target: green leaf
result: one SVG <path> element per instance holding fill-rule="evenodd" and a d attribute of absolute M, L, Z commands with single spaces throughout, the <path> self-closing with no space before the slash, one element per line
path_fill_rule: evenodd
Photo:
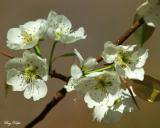
<path fill-rule="evenodd" d="M 62 55 L 58 56 L 58 58 L 61 57 L 66 57 L 75 56 L 76 54 L 72 52 L 70 53 L 66 53 Z"/>
<path fill-rule="evenodd" d="M 149 26 L 145 23 L 143 24 L 135 31 L 134 35 L 137 41 L 140 46 L 141 48 L 145 42 L 150 38 L 153 33 L 155 29 L 154 27 Z M 141 16 L 137 14 L 136 14 L 134 19 L 134 23 L 142 17 L 143 16 Z"/>
<path fill-rule="evenodd" d="M 144 79 L 143 81 L 133 80 L 132 79 L 133 84 L 131 85 L 133 85 L 133 89 L 137 96 L 144 100 L 151 102 L 153 102 L 160 101 L 160 81 L 148 75 L 145 75 Z"/>

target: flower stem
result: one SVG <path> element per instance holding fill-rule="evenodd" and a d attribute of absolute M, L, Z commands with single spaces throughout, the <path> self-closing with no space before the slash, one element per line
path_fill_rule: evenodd
<path fill-rule="evenodd" d="M 53 55 L 55 48 L 55 47 L 58 42 L 56 41 L 54 41 L 52 47 L 50 54 L 49 63 L 49 75 L 52 74 L 52 63 Z"/>
<path fill-rule="evenodd" d="M 34 50 L 37 55 L 41 57 L 42 57 L 39 47 L 39 45 L 35 45 L 37 46 L 34 46 Z"/>
<path fill-rule="evenodd" d="M 110 69 L 113 69 L 114 65 L 113 63 L 112 65 L 110 65 L 106 67 L 102 68 L 92 71 L 88 72 L 84 72 L 85 75 L 95 72 L 99 72 Z"/>

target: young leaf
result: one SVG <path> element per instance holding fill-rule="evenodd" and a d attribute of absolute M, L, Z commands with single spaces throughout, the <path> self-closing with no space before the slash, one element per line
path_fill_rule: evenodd
<path fill-rule="evenodd" d="M 62 57 L 69 57 L 77 55 L 76 54 L 72 52 L 70 53 L 66 53 L 56 57 L 53 59 L 53 62 L 58 59 Z"/>
<path fill-rule="evenodd" d="M 71 52 L 72 53 L 66 53 L 62 55 L 58 56 L 58 58 L 61 57 L 66 57 L 75 56 L 75 53 Z"/>
<path fill-rule="evenodd" d="M 160 81 L 148 75 L 145 75 L 144 79 L 143 81 L 133 80 L 132 79 L 133 85 L 133 89 L 136 95 L 141 98 L 147 101 L 151 102 L 160 101 Z"/>
<path fill-rule="evenodd" d="M 134 35 L 137 41 L 140 46 L 141 48 L 145 42 L 150 38 L 153 33 L 155 29 L 154 27 L 149 26 L 145 23 L 143 24 L 135 31 Z M 134 19 L 134 23 L 142 17 L 143 16 L 141 16 L 137 14 L 136 14 Z"/>

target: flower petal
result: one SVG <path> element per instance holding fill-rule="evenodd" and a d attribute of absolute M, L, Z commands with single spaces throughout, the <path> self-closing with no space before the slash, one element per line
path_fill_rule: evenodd
<path fill-rule="evenodd" d="M 89 109 L 90 108 L 94 108 L 92 107 L 99 105 L 99 103 L 94 101 L 90 96 L 88 93 L 84 96 L 84 100 L 87 104 Z"/>
<path fill-rule="evenodd" d="M 31 99 L 29 98 L 33 97 L 33 100 L 36 101 L 46 96 L 47 92 L 47 87 L 44 81 L 42 80 L 38 80 L 40 79 L 36 80 L 33 80 L 31 84 L 27 86 L 24 92 L 24 97 L 28 99 Z"/>
<path fill-rule="evenodd" d="M 113 63 L 117 56 L 117 48 L 116 47 L 112 42 L 108 41 L 104 44 L 104 52 L 103 50 L 102 56 L 105 62 L 109 63 Z"/>
<path fill-rule="evenodd" d="M 145 73 L 143 68 L 134 68 L 126 67 L 125 70 L 126 76 L 130 79 L 135 79 L 143 81 L 144 77 L 144 73 Z"/>
<path fill-rule="evenodd" d="M 63 43 L 70 44 L 68 43 L 73 43 L 81 39 L 84 39 L 88 36 L 84 35 L 85 33 L 84 29 L 85 28 L 81 27 L 79 29 L 74 32 L 70 33 L 71 34 L 66 34 L 62 35 L 62 37 L 60 39 L 61 42 Z"/>
<path fill-rule="evenodd" d="M 96 118 L 98 122 L 102 122 L 100 121 L 104 118 L 105 114 L 108 110 L 108 108 L 104 105 L 99 105 L 95 107 L 93 112 L 93 116 L 95 120 Z"/>
<path fill-rule="evenodd" d="M 9 29 L 9 31 L 7 33 L 7 46 L 12 49 L 17 50 L 22 49 L 24 46 L 23 41 L 23 37 L 21 35 L 21 29 L 17 28 L 13 28 Z"/>
<path fill-rule="evenodd" d="M 13 91 L 23 91 L 26 87 L 27 86 L 26 79 L 23 75 L 20 74 L 20 72 L 13 68 L 13 69 L 8 70 L 7 73 L 7 84 L 12 86 Z"/>
<path fill-rule="evenodd" d="M 146 62 L 146 61 L 148 57 L 148 48 L 147 50 L 143 49 L 139 49 L 139 50 L 133 53 L 131 57 L 132 64 L 133 62 L 135 66 L 135 67 L 139 68 L 143 67 Z"/>
<path fill-rule="evenodd" d="M 93 70 L 98 63 L 97 64 L 96 58 L 90 57 L 89 58 L 85 60 L 83 65 L 83 69 L 87 71 Z"/>
<path fill-rule="evenodd" d="M 77 49 L 74 49 L 74 52 L 78 58 L 80 62 L 81 67 L 82 66 L 84 62 L 84 60 L 81 54 L 79 53 Z"/>
<path fill-rule="evenodd" d="M 82 72 L 80 68 L 76 65 L 75 64 L 71 66 L 71 76 L 75 79 L 77 79 L 81 77 L 82 76 Z"/>
<path fill-rule="evenodd" d="M 126 46 L 122 45 L 117 46 L 121 49 L 123 49 L 123 51 L 132 52 L 136 46 L 137 45 L 128 45 Z"/>

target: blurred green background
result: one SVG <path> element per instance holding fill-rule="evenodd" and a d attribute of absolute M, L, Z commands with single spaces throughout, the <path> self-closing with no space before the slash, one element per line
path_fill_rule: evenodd
<path fill-rule="evenodd" d="M 73 48 L 77 48 L 86 59 L 89 56 L 97 56 L 102 52 L 104 43 L 109 40 L 114 41 L 118 39 L 122 33 L 128 29 L 132 23 L 136 8 L 145 0 L 0 0 L 0 50 L 8 52 L 15 56 L 21 56 L 23 51 L 14 51 L 6 47 L 6 34 L 9 28 L 16 27 L 19 25 L 31 20 L 35 20 L 39 18 L 47 18 L 49 11 L 53 10 L 68 17 L 71 20 L 74 30 L 81 26 L 85 28 L 87 36 L 86 40 L 81 40 L 71 45 L 58 44 L 56 50 L 56 55 L 59 55 L 63 53 L 73 51 Z M 72 101 L 76 95 L 74 92 L 68 94 L 47 116 L 44 120 L 34 127 L 37 128 L 152 128 L 150 127 L 156 128 L 160 127 L 160 120 L 159 116 L 160 112 L 160 103 L 155 103 L 151 104 L 139 99 L 139 103 L 141 107 L 142 111 L 135 110 L 134 112 L 125 114 L 123 116 L 119 122 L 115 124 L 98 123 L 93 121 L 92 110 L 87 108 L 87 105 L 83 101 L 83 97 L 77 102 Z M 4 84 L 6 77 L 4 66 L 9 59 L 0 55 L 0 124 L 0 128 L 8 128 L 8 126 L 4 125 L 4 121 L 20 121 L 21 124 L 17 126 L 13 125 L 9 128 L 22 128 L 39 114 L 45 106 L 52 98 L 56 91 L 63 87 L 65 83 L 59 80 L 51 79 L 47 82 L 48 88 L 48 93 L 46 97 L 36 102 L 30 100 L 26 100 L 21 92 L 10 92 L 6 98 L 5 95 Z M 160 36 L 160 28 L 157 28 L 152 36 L 145 45 L 144 47 L 149 48 L 149 58 L 145 66 L 146 73 L 151 75 L 160 80 L 160 71 L 159 67 L 160 63 L 160 42 L 159 44 Z M 70 75 L 70 67 L 74 62 L 75 58 L 59 59 L 54 65 L 57 71 L 66 75 Z M 41 45 L 41 50 L 45 57 L 48 57 L 52 42 L 49 40 Z M 132 44 L 136 43 L 135 39 L 132 35 L 125 43 L 128 44 Z"/>

